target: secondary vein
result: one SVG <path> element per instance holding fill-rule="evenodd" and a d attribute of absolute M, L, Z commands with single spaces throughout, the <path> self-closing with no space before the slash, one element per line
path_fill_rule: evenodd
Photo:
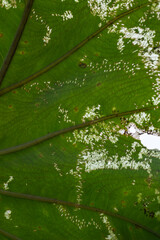
<path fill-rule="evenodd" d="M 15 53 L 20 40 L 26 24 L 32 7 L 33 3 L 34 0 L 29 0 L 25 8 L 22 19 L 18 28 L 15 36 L 10 48 L 6 57 L 3 63 L 2 67 L 0 71 L 0 85 L 1 85 L 3 80 L 5 76 L 9 66 L 12 60 Z"/>
<path fill-rule="evenodd" d="M 151 107 L 146 107 L 144 108 L 127 111 L 128 112 L 117 113 L 99 118 L 86 122 L 84 122 L 80 124 L 72 126 L 68 128 L 63 129 L 58 131 L 53 132 L 46 135 L 33 140 L 22 144 L 5 149 L 0 150 L 0 155 L 4 155 L 16 152 L 33 146 L 41 143 L 45 141 L 60 135 L 63 134 L 74 131 L 75 130 L 90 126 L 106 120 L 112 119 L 117 117 L 121 117 L 123 116 L 141 112 L 152 110 L 154 109 L 155 110 L 159 108 L 159 106 L 149 106 Z"/>
<path fill-rule="evenodd" d="M 21 239 L 7 232 L 2 229 L 0 229 L 0 234 L 12 240 L 21 240 Z"/>
<path fill-rule="evenodd" d="M 102 209 L 85 205 L 80 204 L 72 202 L 59 200 L 57 199 L 44 197 L 20 193 L 7 191 L 0 189 L 0 194 L 11 197 L 22 199 L 37 201 L 42 202 L 55 204 L 72 207 L 83 209 L 99 213 L 102 213 L 112 217 L 114 217 L 130 223 L 146 231 L 151 233 L 160 238 L 160 234 L 145 226 L 141 224 L 140 224 L 133 220 L 115 213 Z"/>
<path fill-rule="evenodd" d="M 103 26 L 97 30 L 97 31 L 90 35 L 85 39 L 62 56 L 45 67 L 39 71 L 31 75 L 25 79 L 9 86 L 0 90 L 0 96 L 1 96 L 11 91 L 24 85 L 28 83 L 39 76 L 45 73 L 54 67 L 62 62 L 78 50 L 91 40 L 103 31 L 108 27 L 112 25 L 113 23 L 122 18 L 142 8 L 152 4 L 155 2 L 157 2 L 157 0 L 154 0 L 156 1 L 146 3 L 138 6 L 123 13 L 117 16 L 111 20 L 109 21 Z"/>

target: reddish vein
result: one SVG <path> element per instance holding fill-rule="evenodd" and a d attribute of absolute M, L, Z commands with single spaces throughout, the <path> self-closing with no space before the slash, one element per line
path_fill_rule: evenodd
<path fill-rule="evenodd" d="M 125 112 L 112 114 L 113 115 L 106 116 L 93 120 L 76 125 L 57 131 L 50 133 L 46 135 L 33 140 L 22 144 L 5 149 L 0 150 L 0 155 L 4 155 L 19 151 L 33 146 L 38 144 L 55 137 L 60 135 L 63 134 L 74 131 L 75 130 L 90 126 L 106 120 L 112 119 L 117 117 L 121 117 L 127 115 L 133 114 L 135 113 L 158 109 L 160 107 L 158 106 L 149 106 L 151 107 L 140 108 L 142 109 L 137 109 Z"/>
<path fill-rule="evenodd" d="M 155 1 L 143 4 L 127 11 L 117 16 L 116 17 L 109 21 L 103 26 L 97 30 L 97 31 L 90 35 L 85 39 L 62 56 L 45 67 L 39 71 L 31 75 L 25 79 L 0 90 L 0 96 L 1 96 L 11 91 L 24 85 L 41 75 L 45 73 L 54 67 L 62 62 L 67 58 L 73 54 L 87 43 L 92 39 L 98 35 L 108 27 L 112 25 L 113 23 L 126 16 L 142 8 L 152 4 L 155 2 L 157 2 L 157 0 L 155 0 Z"/>
<path fill-rule="evenodd" d="M 12 240 L 21 240 L 21 239 L 5 231 L 1 229 L 0 230 L 0 234 L 1 234 L 6 237 Z"/>
<path fill-rule="evenodd" d="M 3 190 L 0 189 L 0 194 L 11 197 L 23 199 L 36 201 L 48 203 L 52 203 L 65 206 L 73 207 L 81 209 L 83 209 L 91 211 L 105 214 L 112 217 L 118 218 L 122 220 L 130 223 L 138 227 L 151 233 L 160 238 L 160 234 L 145 226 L 140 224 L 133 220 L 115 213 L 105 210 L 98 208 L 92 207 L 85 205 L 79 204 L 72 202 L 65 201 L 59 200 L 53 198 L 49 198 L 32 195 L 25 194 L 14 192 L 7 191 Z"/>
<path fill-rule="evenodd" d="M 2 67 L 0 71 L 0 85 L 1 85 L 7 71 L 9 66 L 16 51 L 18 44 L 20 40 L 26 24 L 32 7 L 33 3 L 34 0 L 29 0 L 25 8 L 22 19 L 18 28 L 15 36 L 11 46 L 5 59 L 3 63 Z"/>

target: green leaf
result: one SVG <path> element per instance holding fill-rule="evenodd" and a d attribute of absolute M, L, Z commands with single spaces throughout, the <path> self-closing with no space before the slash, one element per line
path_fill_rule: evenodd
<path fill-rule="evenodd" d="M 147 0 L 136 1 L 132 0 L 81 0 L 30 1 L 7 0 L 0 2 L 0 61 L 1 66 L 0 77 L 0 149 L 0 239 L 17 239 L 60 240 L 64 239 L 75 240 L 108 239 L 117 240 L 156 240 L 160 238 L 160 148 L 158 144 L 160 136 L 160 36 L 159 28 L 160 12 L 160 2 Z M 157 146 L 153 149 L 145 142 L 146 136 L 150 139 L 157 139 Z"/>

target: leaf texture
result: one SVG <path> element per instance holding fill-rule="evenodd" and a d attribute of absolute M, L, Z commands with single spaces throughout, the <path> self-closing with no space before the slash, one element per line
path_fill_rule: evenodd
<path fill-rule="evenodd" d="M 130 239 L 143 240 L 160 239 L 160 151 L 156 149 L 149 150 L 142 141 L 142 137 L 147 134 L 158 138 L 160 127 L 160 68 L 160 34 L 159 30 L 160 10 L 160 1 L 111 0 L 92 0 L 44 1 L 40 0 L 30 1 L 0 1 L 0 53 L 1 57 L 0 118 L 0 200 L 1 204 L 0 219 L 0 239 L 36 239 L 40 240 L 65 239 L 126 240 Z M 17 39 L 17 28 L 23 25 Z M 6 70 L 3 70 L 7 59 L 9 59 Z"/>

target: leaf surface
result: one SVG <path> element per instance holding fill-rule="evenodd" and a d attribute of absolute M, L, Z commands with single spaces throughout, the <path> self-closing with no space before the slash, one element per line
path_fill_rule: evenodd
<path fill-rule="evenodd" d="M 7 1 L 4 6 L 4 1 L 0 1 L 0 17 L 1 21 L 0 52 L 3 57 L 1 72 L 5 63 L 5 56 L 12 47 L 17 27 L 21 24 L 28 5 L 28 14 L 19 39 L 3 77 L 1 74 L 0 103 L 0 140 L 1 144 L 0 157 L 0 198 L 1 204 L 0 219 L 1 224 L 0 229 L 1 239 L 63 239 L 78 240 L 101 239 L 124 240 L 128 239 L 147 240 L 156 240 L 160 238 L 160 153 L 158 149 L 149 150 L 146 146 L 143 139 L 145 134 L 155 137 L 159 137 L 160 121 L 160 87 L 159 83 L 160 69 L 160 39 L 159 25 L 160 15 L 160 1 L 133 1 L 129 0 L 119 1 L 90 0 L 86 1 L 47 1 L 35 0 L 31 6 L 31 2 Z M 8 27 L 12 18 L 13 26 Z M 7 35 L 8 41 L 3 38 Z M 5 15 L 7 20 L 3 21 Z"/>

